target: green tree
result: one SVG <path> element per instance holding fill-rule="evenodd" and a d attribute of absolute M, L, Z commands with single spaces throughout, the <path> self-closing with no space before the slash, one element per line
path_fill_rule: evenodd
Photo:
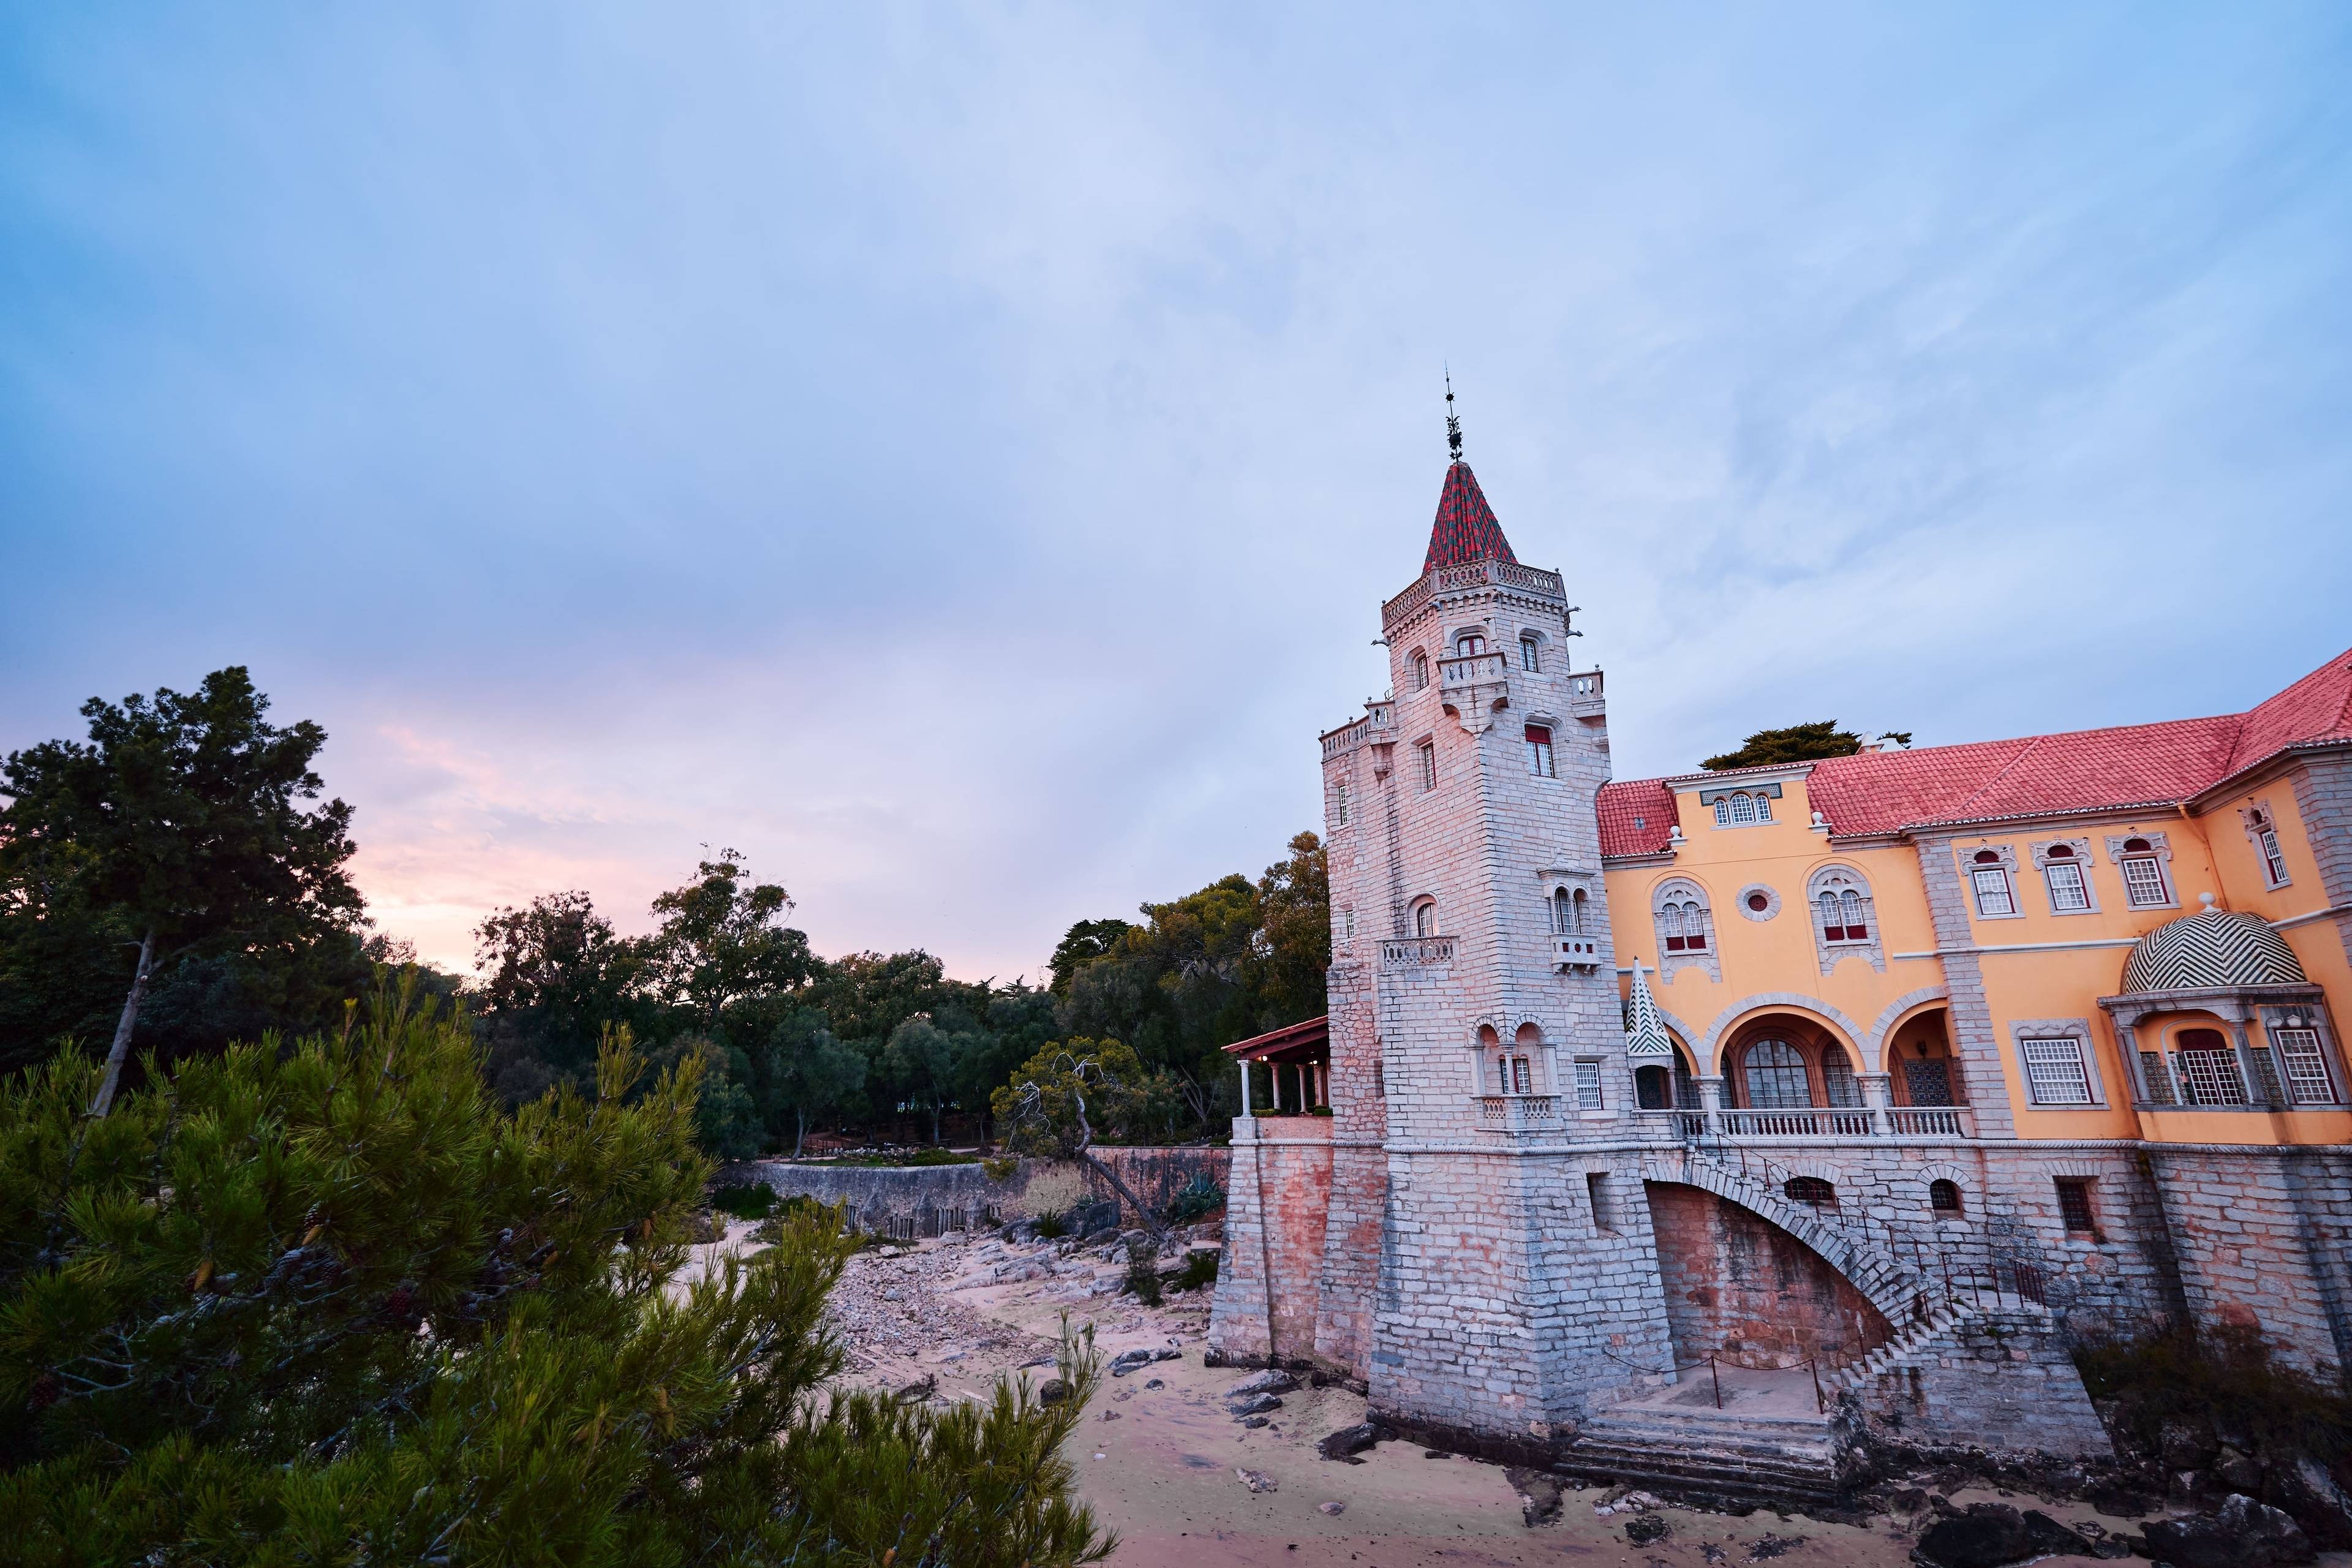
<path fill-rule="evenodd" d="M 1043 1408 L 1022 1383 L 943 1410 L 834 1385 L 844 1361 L 823 1310 L 851 1245 L 826 1213 L 786 1219 L 780 1246 L 679 1285 L 688 1218 L 709 1171 L 691 1141 L 698 1087 L 693 1061 L 634 1095 L 642 1063 L 618 1031 L 601 1048 L 593 1100 L 563 1088 L 509 1115 L 483 1086 L 467 1030 L 395 998 L 379 997 L 362 1023 L 287 1049 L 244 1047 L 152 1077 L 102 1122 L 82 1114 L 106 1069 L 74 1052 L 0 1085 L 0 1392 L 18 1416 L 0 1427 L 0 1527 L 15 1562 L 675 1563 L 1052 1566 L 1100 1560 L 1114 1544 L 1069 1495 L 1074 1475 L 1060 1455 L 1097 1376 L 1090 1346 L 1065 1342 L 1071 1399 Z"/>
<path fill-rule="evenodd" d="M 863 1087 L 867 1068 L 864 1055 L 835 1037 L 822 1010 L 807 1006 L 794 1010 L 776 1026 L 769 1042 L 779 1110 L 790 1111 L 793 1125 L 793 1156 L 800 1157 L 809 1120 L 829 1118 L 846 1106 Z"/>
<path fill-rule="evenodd" d="M 1082 920 L 1072 924 L 1057 945 L 1049 963 L 1050 980 L 1049 988 L 1056 996 L 1066 996 L 1076 974 L 1091 962 L 1118 951 L 1128 932 L 1133 929 L 1129 921 L 1114 918 Z"/>
<path fill-rule="evenodd" d="M 782 885 L 751 883 L 741 853 L 731 848 L 698 864 L 696 879 L 656 897 L 651 906 L 659 926 L 647 944 L 648 983 L 666 1002 L 692 1009 L 704 1028 L 717 1023 L 728 1003 L 748 996 L 795 992 L 810 984 L 818 967 L 804 933 L 781 923 L 793 904 Z"/>
<path fill-rule="evenodd" d="M 1331 956 L 1331 922 L 1327 852 L 1316 833 L 1301 832 L 1289 841 L 1289 858 L 1269 868 L 1256 885 L 1262 936 L 1262 964 L 1255 984 L 1256 1005 L 1267 1028 L 1310 1018 L 1328 1010 L 1326 977 Z"/>
<path fill-rule="evenodd" d="M 1702 767 L 1717 772 L 1750 766 L 1780 764 L 1852 755 L 1861 750 L 1864 742 L 1857 733 L 1838 729 L 1833 720 L 1759 731 L 1748 736 L 1738 750 L 1706 759 Z"/>
<path fill-rule="evenodd" d="M 646 1023 L 635 1004 L 647 961 L 641 944 L 618 936 L 611 921 L 597 912 L 587 891 L 543 894 L 526 906 L 499 908 L 476 930 L 480 1009 L 489 1049 L 485 1069 L 509 1105 L 527 1103 L 560 1082 L 585 1085 L 599 1039 L 613 1026 L 625 1022 Z"/>
<path fill-rule="evenodd" d="M 0 772 L 0 788 L 11 800 L 0 813 L 0 877 L 15 897 L 47 889 L 73 917 L 113 925 L 138 952 L 102 1070 L 93 1088 L 89 1112 L 103 1117 L 112 1106 L 147 994 L 162 964 L 179 958 L 295 952 L 331 938 L 355 949 L 363 903 L 348 878 L 350 807 L 339 799 L 310 809 L 323 784 L 311 765 L 327 737 L 311 721 L 278 728 L 265 719 L 269 705 L 242 666 L 209 674 L 194 694 L 158 689 L 152 699 L 134 694 L 118 705 L 93 697 L 80 710 L 89 726 L 88 743 L 58 740 L 11 753 Z"/>
<path fill-rule="evenodd" d="M 931 1125 L 930 1142 L 940 1142 L 940 1117 L 942 1110 L 953 1098 L 960 1077 L 960 1059 L 978 1046 L 978 1036 L 968 1032 L 951 1033 L 938 1026 L 930 1018 L 919 1016 L 901 1022 L 892 1032 L 884 1048 L 884 1059 L 891 1077 L 912 1105 L 929 1110 Z"/>
<path fill-rule="evenodd" d="M 1021 1068 L 1007 1085 L 995 1093 L 993 1109 L 1010 1150 L 1083 1163 L 1104 1178 L 1161 1240 L 1166 1240 L 1165 1228 L 1112 1167 L 1091 1153 L 1100 1133 L 1129 1131 L 1145 1122 L 1152 1109 L 1152 1077 L 1131 1049 L 1118 1040 L 1076 1038 L 1047 1045 Z"/>

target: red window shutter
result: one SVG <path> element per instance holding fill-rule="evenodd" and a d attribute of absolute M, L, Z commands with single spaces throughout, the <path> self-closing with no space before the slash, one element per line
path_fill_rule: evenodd
<path fill-rule="evenodd" d="M 1551 731 L 1547 726 L 1528 725 L 1525 731 L 1526 739 L 1530 743 L 1549 745 L 1552 740 Z"/>

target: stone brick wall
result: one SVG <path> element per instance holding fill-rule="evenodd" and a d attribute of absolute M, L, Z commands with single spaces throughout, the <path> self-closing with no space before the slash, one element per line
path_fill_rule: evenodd
<path fill-rule="evenodd" d="M 2259 1329 L 2288 1359 L 2311 1368 L 2352 1367 L 2352 1152 L 2340 1149 L 2209 1149 L 2149 1146 L 2148 1158 L 2178 1261 L 2184 1306 L 2196 1321 Z"/>
<path fill-rule="evenodd" d="M 1099 1173 L 1074 1163 L 1023 1159 L 1005 1180 L 992 1179 L 980 1163 L 908 1167 L 823 1165 L 781 1161 L 740 1161 L 720 1168 L 721 1180 L 763 1184 L 783 1196 L 805 1195 L 827 1204 L 845 1202 L 869 1223 L 882 1216 L 903 1218 L 926 1209 L 963 1211 L 992 1205 L 1006 1220 L 1118 1196 Z M 1226 1185 L 1229 1151 L 1213 1147 L 1105 1147 L 1093 1151 L 1097 1160 L 1116 1165 L 1123 1181 L 1147 1204 L 1161 1205 L 1198 1173 Z M 1133 1220 L 1122 1203 L 1123 1218 Z"/>
<path fill-rule="evenodd" d="M 1234 1125 L 1223 1255 L 1212 1305 L 1209 1344 L 1224 1357 L 1236 1362 L 1314 1360 L 1316 1355 L 1333 1155 L 1331 1119 L 1303 1118 L 1237 1118 Z"/>
<path fill-rule="evenodd" d="M 1956 1321 L 1906 1339 L 1883 1367 L 1852 1380 L 1840 1403 L 1873 1440 L 1924 1448 L 1976 1447 L 1998 1452 L 2040 1452 L 2066 1458 L 2113 1458 L 2112 1447 L 2069 1355 L 2063 1329 L 2053 1315 L 2026 1303 L 2012 1302 L 2003 1307 L 1963 1311 Z"/>
<path fill-rule="evenodd" d="M 1729 1365 L 1791 1368 L 1816 1358 L 1823 1370 L 1841 1368 L 1889 1341 L 1893 1331 L 1885 1315 L 1816 1252 L 1754 1213 L 1698 1188 L 1656 1184 L 1648 1193 L 1668 1318 L 1679 1362 L 1691 1362 L 1715 1352 Z"/>

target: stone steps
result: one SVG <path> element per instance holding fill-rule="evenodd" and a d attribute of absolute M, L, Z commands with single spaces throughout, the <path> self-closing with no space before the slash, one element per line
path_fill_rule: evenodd
<path fill-rule="evenodd" d="M 1583 1425 L 1563 1458 L 1562 1467 L 1573 1471 L 1736 1503 L 1828 1506 L 1840 1500 L 1838 1447 L 1826 1423 L 1818 1418 L 1741 1415 L 1703 1408 L 1685 1410 L 1649 1406 L 1612 1411 Z"/>

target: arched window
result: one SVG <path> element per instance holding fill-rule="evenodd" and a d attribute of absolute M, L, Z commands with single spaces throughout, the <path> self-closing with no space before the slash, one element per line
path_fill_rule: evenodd
<path fill-rule="evenodd" d="M 1850 1060 L 1842 1047 L 1834 1044 L 1827 1044 L 1822 1048 L 1821 1058 L 1824 1096 L 1829 1106 L 1840 1108 L 1854 1108 L 1863 1104 L 1858 1084 Z"/>
<path fill-rule="evenodd" d="M 1411 656 L 1412 684 L 1414 690 L 1425 689 L 1429 683 L 1429 663 L 1426 654 L 1416 649 Z"/>
<path fill-rule="evenodd" d="M 1784 1194 L 1791 1201 L 1814 1205 L 1834 1206 L 1837 1202 L 1836 1189 L 1832 1184 L 1821 1178 L 1809 1176 L 1797 1176 L 1788 1179 L 1784 1184 Z"/>
<path fill-rule="evenodd" d="M 2000 851 L 1989 848 L 1975 852 L 1970 860 L 1970 882 L 1979 917 L 2008 917 L 2017 912 L 2008 870 Z"/>
<path fill-rule="evenodd" d="M 1696 1084 L 1678 1049 L 1671 1070 L 1664 1064 L 1649 1063 L 1638 1067 L 1633 1070 L 1637 1107 L 1643 1110 L 1696 1110 L 1700 1104 Z"/>
<path fill-rule="evenodd" d="M 1716 803 L 1717 822 L 1720 826 L 1744 826 L 1769 820 L 1769 798 L 1740 792 L 1718 799 Z"/>
<path fill-rule="evenodd" d="M 1551 901 L 1555 933 L 1563 936 L 1586 934 L 1585 920 L 1589 899 L 1583 889 L 1556 889 Z"/>
<path fill-rule="evenodd" d="M 2129 906 L 2136 908 L 2169 907 L 2174 901 L 2166 877 L 2162 859 L 2147 838 L 2136 837 L 2125 839 L 2119 859 Z"/>
<path fill-rule="evenodd" d="M 1948 1179 L 1935 1179 L 1929 1184 L 1928 1194 L 1931 1211 L 1938 1215 L 1959 1215 L 1962 1207 L 1959 1189 L 1957 1184 Z"/>
<path fill-rule="evenodd" d="M 1424 939 L 1437 934 L 1434 901 L 1425 900 L 1416 904 L 1413 909 L 1414 935 Z"/>
<path fill-rule="evenodd" d="M 1584 934 L 1587 930 L 1586 921 L 1589 900 L 1586 890 L 1580 889 L 1573 891 L 1570 900 L 1572 927 L 1571 934 Z"/>
<path fill-rule="evenodd" d="M 1664 951 L 1670 952 L 1702 952 L 1707 950 L 1708 941 L 1701 907 L 1696 901 L 1685 900 L 1666 904 L 1662 910 L 1661 926 Z"/>
<path fill-rule="evenodd" d="M 1802 1054 L 1792 1045 L 1782 1039 L 1768 1038 L 1753 1041 L 1747 1048 L 1744 1060 L 1745 1097 L 1749 1108 L 1765 1110 L 1811 1107 L 1812 1103 L 1811 1086 Z"/>
<path fill-rule="evenodd" d="M 1872 924 L 1867 886 L 1857 874 L 1840 867 L 1821 873 L 1814 880 L 1814 901 L 1822 942 L 1832 944 L 1864 943 L 1872 939 Z"/>
<path fill-rule="evenodd" d="M 1523 669 L 1529 672 L 1539 672 L 1540 665 L 1539 641 L 1533 634 L 1523 634 L 1519 640 L 1521 665 Z"/>

